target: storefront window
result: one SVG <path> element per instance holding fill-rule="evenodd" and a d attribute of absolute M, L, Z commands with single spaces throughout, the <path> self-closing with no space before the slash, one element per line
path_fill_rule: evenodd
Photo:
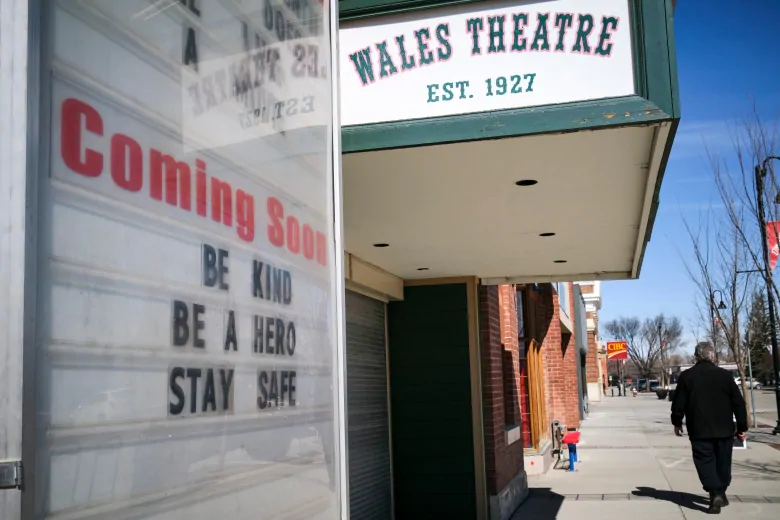
<path fill-rule="evenodd" d="M 339 368 L 335 296 L 343 287 L 334 265 L 340 254 L 334 241 L 334 182 L 332 50 L 331 3 L 313 0 L 52 0 L 44 27 L 44 87 L 50 107 L 49 164 L 43 189 L 36 410 L 35 517 L 246 519 L 266 518 L 339 519 Z"/>

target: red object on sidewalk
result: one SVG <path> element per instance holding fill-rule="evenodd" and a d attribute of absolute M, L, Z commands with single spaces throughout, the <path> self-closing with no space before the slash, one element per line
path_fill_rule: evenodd
<path fill-rule="evenodd" d="M 566 433 L 562 441 L 563 444 L 578 444 L 578 443 L 580 439 L 580 432 L 576 431 L 572 431 L 574 432 L 570 432 Z"/>

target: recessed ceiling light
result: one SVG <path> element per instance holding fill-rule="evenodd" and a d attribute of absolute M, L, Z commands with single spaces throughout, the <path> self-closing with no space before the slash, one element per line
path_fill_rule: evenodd
<path fill-rule="evenodd" d="M 539 182 L 538 181 L 533 179 L 525 179 L 523 180 L 517 181 L 515 184 L 518 186 L 524 186 L 522 187 L 535 185 Z"/>
<path fill-rule="evenodd" d="M 555 233 L 551 232 L 547 232 L 539 234 L 540 237 L 550 237 L 555 236 Z"/>
<path fill-rule="evenodd" d="M 418 271 L 426 271 L 430 269 L 426 267 L 425 267 L 421 268 L 417 268 Z"/>
<path fill-rule="evenodd" d="M 563 263 L 567 263 L 567 260 L 555 260 L 554 263 L 563 264 Z"/>
<path fill-rule="evenodd" d="M 389 247 L 389 244 L 385 243 L 378 243 L 374 244 L 374 247 L 380 248 L 384 248 Z"/>

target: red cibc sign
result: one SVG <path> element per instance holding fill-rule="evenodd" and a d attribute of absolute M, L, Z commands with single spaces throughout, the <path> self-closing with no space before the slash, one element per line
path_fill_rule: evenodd
<path fill-rule="evenodd" d="M 628 359 L 628 349 L 626 341 L 614 341 L 612 342 L 607 342 L 607 355 L 608 359 L 613 360 L 624 360 Z"/>

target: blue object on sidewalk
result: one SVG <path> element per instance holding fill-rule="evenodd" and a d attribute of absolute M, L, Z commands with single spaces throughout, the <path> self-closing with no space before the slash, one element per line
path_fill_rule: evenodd
<path fill-rule="evenodd" d="M 569 471 L 575 471 L 575 462 L 577 462 L 577 444 L 568 444 L 569 458 Z"/>

